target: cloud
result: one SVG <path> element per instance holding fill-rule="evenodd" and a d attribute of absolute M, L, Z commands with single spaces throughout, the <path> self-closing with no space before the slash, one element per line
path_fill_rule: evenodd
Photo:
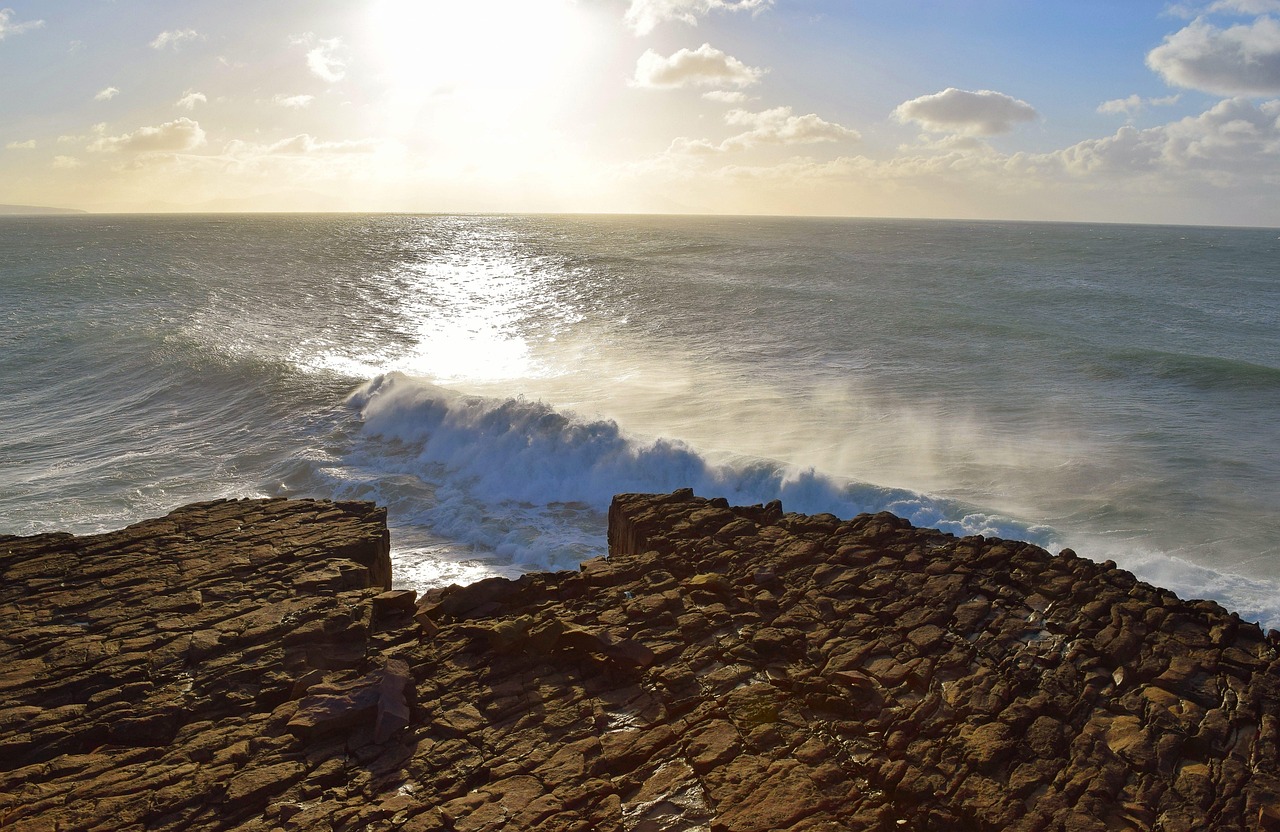
<path fill-rule="evenodd" d="M 1206 5 L 1202 2 L 1180 2 L 1169 5 L 1165 10 L 1165 14 L 1186 19 L 1193 19 L 1208 15 L 1219 14 L 1241 16 L 1256 16 L 1280 11 L 1280 0 L 1216 0 Z"/>
<path fill-rule="evenodd" d="M 723 152 L 724 147 L 703 139 L 694 139 L 686 137 L 676 137 L 666 150 L 666 156 L 688 156 L 709 155 Z"/>
<path fill-rule="evenodd" d="M 1042 153 L 1002 152 L 976 137 L 953 134 L 910 147 L 887 159 L 851 154 L 825 158 L 796 155 L 778 160 L 720 154 L 711 144 L 690 139 L 628 171 L 640 181 L 675 187 L 696 209 L 712 212 L 750 203 L 753 211 L 849 214 L 872 210 L 888 215 L 953 216 L 996 216 L 1056 219 L 1130 220 L 1145 215 L 1147 221 L 1271 225 L 1280 221 L 1273 194 L 1280 183 L 1280 99 L 1259 104 L 1248 99 L 1222 101 L 1202 114 L 1145 130 L 1126 125 L 1109 136 Z"/>
<path fill-rule="evenodd" d="M 995 152 L 989 143 L 979 137 L 961 134 L 947 134 L 941 135 L 924 133 L 918 136 L 914 144 L 904 144 L 899 146 L 899 152 L 904 154 L 917 153 L 921 151 L 952 154 L 958 153 L 975 154 L 990 154 Z"/>
<path fill-rule="evenodd" d="M 1038 112 L 1029 104 L 1002 93 L 989 90 L 971 91 L 949 88 L 941 92 L 912 99 L 898 106 L 892 115 L 900 122 L 912 121 L 933 132 L 949 132 L 970 135 L 994 135 L 1011 131 L 1016 123 L 1033 121 L 1039 118 Z"/>
<path fill-rule="evenodd" d="M 83 163 L 75 157 L 64 155 L 58 155 L 53 158 L 51 165 L 54 169 L 73 169 L 82 166 Z"/>
<path fill-rule="evenodd" d="M 1146 64 L 1171 84 L 1227 96 L 1280 94 L 1280 22 L 1264 16 L 1251 24 L 1219 29 L 1200 18 L 1166 38 L 1164 43 L 1147 54 Z"/>
<path fill-rule="evenodd" d="M 1208 7 L 1207 12 L 1212 13 L 1235 13 L 1245 15 L 1260 15 L 1275 12 L 1280 12 L 1280 0 L 1217 0 Z"/>
<path fill-rule="evenodd" d="M 1097 107 L 1097 112 L 1102 114 L 1121 115 L 1132 117 L 1145 110 L 1149 106 L 1170 106 L 1180 101 L 1181 95 L 1175 95 L 1158 98 L 1143 98 L 1135 93 L 1125 98 L 1108 100 Z"/>
<path fill-rule="evenodd" d="M 32 140 L 20 141 L 11 141 L 5 145 L 6 149 L 13 150 L 23 150 L 36 148 L 37 144 L 35 140 L 31 139 Z"/>
<path fill-rule="evenodd" d="M 1135 173 L 1150 172 L 1156 168 L 1161 159 L 1165 141 L 1163 128 L 1140 130 L 1132 126 L 1124 126 L 1112 136 L 1087 140 L 1057 152 L 1051 157 L 1061 162 L 1067 171 L 1076 174 L 1088 174 L 1106 171 L 1114 173 Z"/>
<path fill-rule="evenodd" d="M 312 73 L 323 80 L 332 83 L 342 80 L 345 76 L 346 61 L 339 57 L 338 53 L 342 46 L 341 38 L 320 39 L 306 54 L 306 63 Z M 309 35 L 302 41 L 309 45 L 313 41 Z"/>
<path fill-rule="evenodd" d="M 117 95 L 119 94 L 120 90 L 112 85 L 94 94 L 94 100 L 99 101 L 109 101 Z"/>
<path fill-rule="evenodd" d="M 1126 98 L 1109 100 L 1098 106 L 1096 111 L 1102 114 L 1117 114 L 1132 115 L 1144 109 L 1144 102 L 1141 96 L 1133 94 Z"/>
<path fill-rule="evenodd" d="M 759 12 L 770 7 L 774 0 L 632 0 L 625 16 L 625 21 L 637 35 L 649 34 L 659 23 L 667 21 L 678 21 L 696 26 L 698 18 L 714 11 L 744 11 Z"/>
<path fill-rule="evenodd" d="M 713 47 L 707 42 L 695 50 L 681 49 L 666 59 L 652 50 L 647 50 L 638 60 L 632 85 L 637 87 L 654 88 L 673 88 L 693 86 L 720 86 L 729 85 L 743 87 L 757 83 L 766 70 L 748 66 L 737 59 Z"/>
<path fill-rule="evenodd" d="M 146 153 L 179 152 L 193 149 L 205 143 L 205 133 L 197 122 L 185 117 L 156 126 L 146 126 L 135 131 L 117 136 L 103 136 L 88 145 L 88 150 L 96 152 L 118 152 L 122 151 Z"/>
<path fill-rule="evenodd" d="M 178 50 L 184 42 L 200 38 L 199 34 L 192 29 L 162 31 L 150 43 L 151 49 L 162 50 L 168 47 Z"/>
<path fill-rule="evenodd" d="M 744 103 L 750 98 L 746 94 L 740 91 L 734 91 L 714 90 L 703 93 L 702 97 L 705 99 L 728 104 L 737 104 Z"/>
<path fill-rule="evenodd" d="M 1223 100 L 1202 114 L 1144 130 L 1126 126 L 1112 136 L 1081 142 L 1057 153 L 1066 168 L 1073 173 L 1138 173 L 1156 171 L 1208 175 L 1220 183 L 1233 176 L 1254 179 L 1280 180 L 1280 99 L 1257 105 L 1244 98 Z"/>
<path fill-rule="evenodd" d="M 305 133 L 298 134 L 275 142 L 230 141 L 217 156 L 187 156 L 189 163 L 210 165 L 221 174 L 282 175 L 307 182 L 367 174 L 378 165 L 378 155 L 385 145 L 377 140 L 325 141 Z"/>
<path fill-rule="evenodd" d="M 240 158 L 262 156 L 302 156 L 324 154 L 344 154 L 373 152 L 380 144 L 373 139 L 334 141 L 321 141 L 306 133 L 266 144 L 246 142 L 241 140 L 234 140 L 227 145 L 223 155 Z"/>
<path fill-rule="evenodd" d="M 735 109 L 726 114 L 725 122 L 732 126 L 749 128 L 744 132 L 734 135 L 717 144 L 702 139 L 676 138 L 667 150 L 667 154 L 690 155 L 703 155 L 748 149 L 764 145 L 795 145 L 860 139 L 858 131 L 822 119 L 815 114 L 794 115 L 790 107 L 780 107 L 758 112 Z"/>
<path fill-rule="evenodd" d="M 176 106 L 190 110 L 194 110 L 197 103 L 207 103 L 207 96 L 200 92 L 188 90 L 184 94 L 176 103 Z"/>
<path fill-rule="evenodd" d="M 11 20 L 14 13 L 12 9 L 0 9 L 0 41 L 10 35 L 20 34 L 44 26 L 44 20 L 36 20 L 17 23 Z"/>
<path fill-rule="evenodd" d="M 299 109 L 308 107 L 314 99 L 314 96 L 307 94 L 288 96 L 281 94 L 277 94 L 273 99 L 275 104 L 288 108 Z"/>
<path fill-rule="evenodd" d="M 726 124 L 750 127 L 748 131 L 725 140 L 726 149 L 746 148 L 764 144 L 801 144 L 858 139 L 861 135 L 856 131 L 822 119 L 815 114 L 793 115 L 790 107 L 780 107 L 754 113 L 743 110 L 732 110 L 726 116 Z"/>

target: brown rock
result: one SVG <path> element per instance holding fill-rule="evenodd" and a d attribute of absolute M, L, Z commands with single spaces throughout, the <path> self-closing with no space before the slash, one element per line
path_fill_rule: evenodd
<path fill-rule="evenodd" d="M 235 806 L 238 811 L 253 805 L 264 803 L 268 797 L 282 793 L 291 785 L 299 780 L 305 772 L 305 767 L 295 762 L 285 762 L 269 766 L 251 768 L 231 780 L 227 786 L 224 802 Z"/>
<path fill-rule="evenodd" d="M 1015 737 L 1009 727 L 1001 723 L 987 723 L 974 726 L 965 726 L 961 728 L 960 737 L 966 748 L 968 757 L 974 765 L 985 766 L 1002 759 L 1013 752 L 1015 745 Z"/>
<path fill-rule="evenodd" d="M 712 796 L 722 808 L 713 827 L 727 832 L 768 832 L 779 829 L 787 829 L 802 819 L 811 816 L 825 807 L 828 802 L 801 766 L 783 761 L 751 770 L 750 788 L 736 788 L 733 800 L 726 801 L 713 790 Z"/>
<path fill-rule="evenodd" d="M 1108 565 L 981 536 L 959 539 L 882 514 L 850 519 L 784 515 L 780 506 L 735 508 L 682 493 L 620 496 L 610 510 L 610 555 L 570 572 L 408 593 L 391 591 L 383 515 L 367 505 L 272 500 L 201 504 L 109 536 L 0 539 L 0 827 L 120 830 L 308 829 L 491 830 L 897 830 L 1269 829 L 1280 788 L 1280 656 L 1275 643 L 1212 603 L 1184 603 Z"/>
<path fill-rule="evenodd" d="M 406 690 L 412 687 L 414 682 L 406 662 L 400 659 L 390 659 L 382 671 L 379 685 L 375 724 L 375 742 L 384 743 L 396 732 L 408 726 L 410 721 L 410 711 L 406 696 Z"/>

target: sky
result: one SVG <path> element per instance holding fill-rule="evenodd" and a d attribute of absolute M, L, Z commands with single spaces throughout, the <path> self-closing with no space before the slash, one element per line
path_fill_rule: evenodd
<path fill-rule="evenodd" d="M 1280 0 L 488 0 L 167 0 L 0 0 L 0 202 L 114 212 L 223 211 L 597 212 L 876 216 L 1280 226 Z"/>

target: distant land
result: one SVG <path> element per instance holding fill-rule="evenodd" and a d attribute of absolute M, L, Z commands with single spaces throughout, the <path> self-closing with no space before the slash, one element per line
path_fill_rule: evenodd
<path fill-rule="evenodd" d="M 16 205 L 0 204 L 0 215 L 57 214 L 83 214 L 88 212 L 78 209 L 72 209 L 42 206 Z"/>

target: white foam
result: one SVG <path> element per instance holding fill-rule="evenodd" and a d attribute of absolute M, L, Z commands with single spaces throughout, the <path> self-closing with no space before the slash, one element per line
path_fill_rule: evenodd
<path fill-rule="evenodd" d="M 599 552 L 604 542 L 604 515 L 614 494 L 626 492 L 665 492 L 687 487 L 743 505 L 781 499 L 788 510 L 850 517 L 861 512 L 890 510 L 918 524 L 961 534 L 981 534 L 1030 538 L 1043 537 L 1044 530 L 918 493 L 837 479 L 811 469 L 798 469 L 767 460 L 744 459 L 714 464 L 682 441 L 631 437 L 613 421 L 585 419 L 537 401 L 467 396 L 394 372 L 371 380 L 350 397 L 364 423 L 364 437 L 345 470 L 330 469 L 336 481 L 363 482 L 362 494 L 392 505 L 393 514 L 412 517 L 458 544 L 478 547 L 529 567 L 562 569 Z"/>
<path fill-rule="evenodd" d="M 665 492 L 688 486 L 704 496 L 722 496 L 739 505 L 781 499 L 787 511 L 834 514 L 843 518 L 886 509 L 921 527 L 938 528 L 961 536 L 972 534 L 1027 540 L 1054 550 L 1067 542 L 1095 560 L 1112 559 L 1150 583 L 1171 589 L 1184 598 L 1209 598 L 1266 627 L 1280 627 L 1280 584 L 1210 569 L 1172 555 L 1122 547 L 1104 538 L 1063 540 L 1054 530 L 923 493 L 856 482 L 767 460 L 743 458 L 713 463 L 688 444 L 676 440 L 635 438 L 611 420 L 583 418 L 534 400 L 464 395 L 410 376 L 390 372 L 363 385 L 348 399 L 364 423 L 361 438 L 348 460 L 322 468 L 330 490 L 342 496 L 374 499 L 390 506 L 393 523 L 419 524 L 446 543 L 422 559 L 426 574 L 466 580 L 467 575 L 510 574 L 510 568 L 564 569 L 604 552 L 605 512 L 614 494 L 626 492 Z M 438 564 L 441 554 L 470 566 L 454 573 Z M 404 574 L 414 573 L 416 556 L 406 550 Z"/>

